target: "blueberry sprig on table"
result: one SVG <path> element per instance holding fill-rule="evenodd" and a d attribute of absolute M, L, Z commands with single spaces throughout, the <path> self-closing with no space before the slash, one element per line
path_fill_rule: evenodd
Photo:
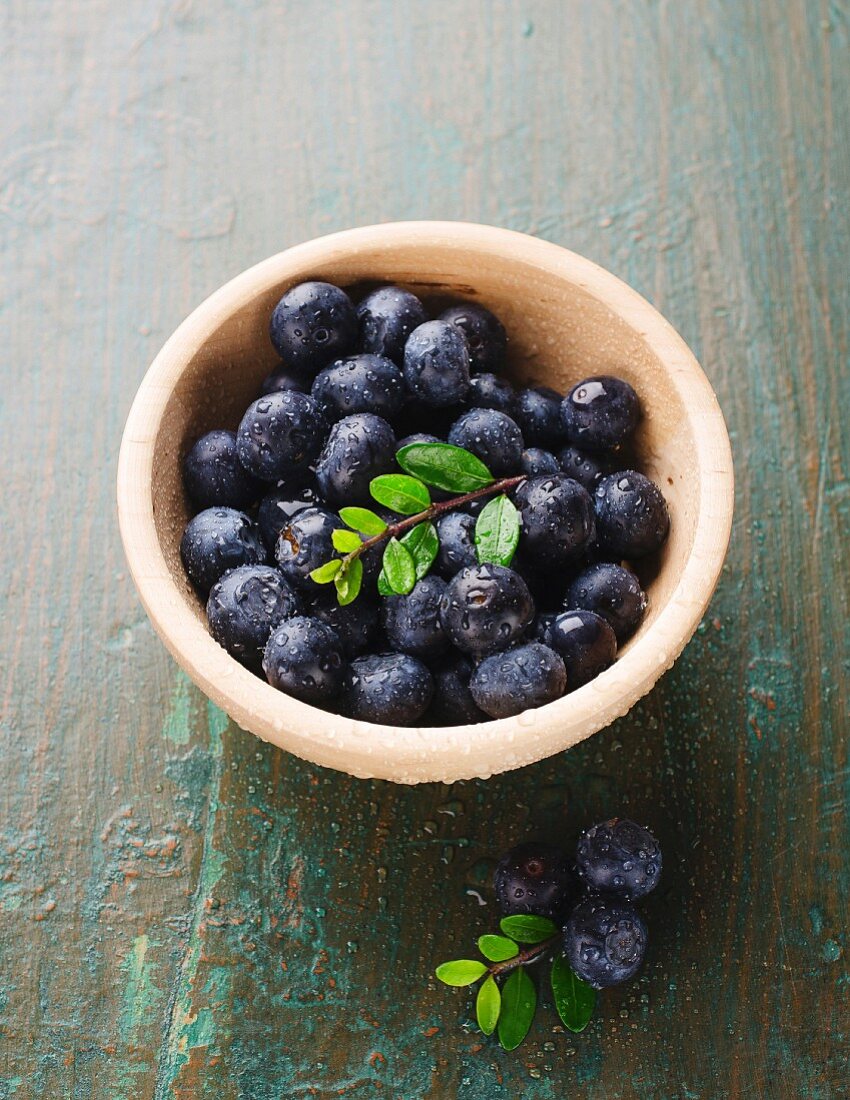
<path fill-rule="evenodd" d="M 632 979 L 642 965 L 647 945 L 647 927 L 633 905 L 658 885 L 662 862 L 659 844 L 648 830 L 627 819 L 614 819 L 584 830 L 579 840 L 574 861 L 556 845 L 536 842 L 520 844 L 501 857 L 494 876 L 494 888 L 501 911 L 500 934 L 482 935 L 477 946 L 484 959 L 454 959 L 436 967 L 436 977 L 449 986 L 468 987 L 480 981 L 475 1004 L 477 1023 L 486 1036 L 496 1032 L 501 1046 L 510 1051 L 523 1041 L 534 1019 L 538 990 L 526 968 L 544 959 L 551 962 L 549 981 L 555 1008 L 563 1024 L 572 1032 L 582 1032 L 592 1017 L 597 991 Z"/>
<path fill-rule="evenodd" d="M 662 492 L 635 467 L 629 447 L 642 410 L 630 384 L 607 374 L 583 379 L 565 395 L 538 385 L 517 390 L 503 375 L 508 337 L 499 319 L 483 306 L 460 302 L 431 319 L 418 297 L 399 287 L 380 287 L 355 305 L 345 291 L 328 283 L 308 281 L 287 291 L 273 310 L 269 335 L 283 362 L 265 381 L 235 430 L 217 429 L 200 437 L 183 460 L 184 486 L 198 511 L 186 527 L 179 549 L 189 577 L 205 600 L 211 635 L 237 660 L 295 698 L 363 720 L 399 725 L 464 724 L 515 715 L 581 687 L 609 666 L 643 617 L 648 599 L 630 563 L 658 551 L 668 534 L 669 518 Z"/>

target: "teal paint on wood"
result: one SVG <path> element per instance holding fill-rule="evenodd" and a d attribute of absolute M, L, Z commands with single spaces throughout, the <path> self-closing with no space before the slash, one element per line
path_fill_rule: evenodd
<path fill-rule="evenodd" d="M 841 1096 L 848 1038 L 848 603 L 850 336 L 847 115 L 850 8 L 838 0 L 703 0 L 420 4 L 412 1 L 77 3 L 9 3 L 0 15 L 3 126 L 0 132 L 0 323 L 4 336 L 0 711 L 0 1097 L 271 1098 L 353 1096 L 550 1100 L 577 1086 L 585 1097 Z M 738 480 L 734 537 L 723 580 L 703 625 L 677 665 L 627 718 L 564 756 L 490 781 L 405 790 L 324 772 L 282 755 L 226 723 L 177 671 L 149 628 L 125 573 L 113 511 L 115 461 L 124 415 L 147 363 L 181 318 L 204 296 L 246 265 L 297 241 L 346 226 L 409 217 L 467 218 L 529 231 L 581 251 L 630 281 L 669 317 L 698 353 L 718 391 L 732 434 Z M 605 994 L 585 1034 L 557 1033 L 546 1000 L 525 1046 L 508 1057 L 475 1032 L 471 997 L 436 986 L 432 966 L 495 925 L 487 881 L 500 848 L 530 833 L 572 841 L 581 824 L 618 810 L 653 822 L 667 847 L 664 887 L 647 908 L 652 938 L 647 968 L 634 986 Z"/>

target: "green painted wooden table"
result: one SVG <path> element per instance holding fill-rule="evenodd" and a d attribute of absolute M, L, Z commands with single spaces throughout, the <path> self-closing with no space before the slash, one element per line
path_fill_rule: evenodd
<path fill-rule="evenodd" d="M 182 0 L 9 0 L 0 10 L 3 92 L 0 209 L 2 364 L 2 783 L 0 787 L 0 1097 L 240 1097 L 559 1098 L 846 1097 L 850 1020 L 847 696 L 850 463 L 848 332 L 850 10 L 844 0 L 532 0 L 505 2 Z M 121 426 L 144 368 L 172 328 L 209 292 L 247 265 L 294 242 L 351 225 L 419 216 L 484 221 L 538 234 L 597 259 L 644 293 L 673 321 L 703 362 L 729 419 L 739 491 L 731 553 L 715 600 L 683 658 L 631 715 L 567 754 L 492 781 L 409 789 L 351 779 L 306 765 L 241 733 L 189 685 L 152 634 L 124 567 L 112 500 Z M 653 942 L 641 980 L 607 995 L 586 1034 L 570 1038 L 542 1011 L 524 1048 L 508 1056 L 474 1030 L 467 994 L 435 987 L 430 970 L 495 922 L 487 887 L 494 854 L 529 833 L 571 842 L 581 824 L 619 810 L 654 824 L 667 850 L 663 888 L 647 907 Z"/>

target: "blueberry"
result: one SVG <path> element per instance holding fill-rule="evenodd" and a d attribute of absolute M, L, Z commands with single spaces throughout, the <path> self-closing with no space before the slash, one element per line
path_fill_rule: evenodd
<path fill-rule="evenodd" d="M 463 568 L 477 564 L 477 557 L 474 540 L 475 517 L 462 512 L 450 512 L 439 519 L 436 525 L 439 543 L 437 569 L 444 578 L 450 579 Z"/>
<path fill-rule="evenodd" d="M 286 619 L 299 613 L 299 601 L 279 570 L 266 565 L 243 565 L 229 571 L 212 587 L 207 603 L 207 616 L 213 638 L 238 660 L 253 670 L 259 670 L 264 649 L 273 628 Z"/>
<path fill-rule="evenodd" d="M 396 439 L 391 427 L 383 418 L 371 413 L 357 413 L 343 418 L 333 426 L 317 463 L 316 472 L 321 493 L 327 501 L 341 506 L 370 503 L 369 484 L 374 477 L 389 472 L 395 468 Z"/>
<path fill-rule="evenodd" d="M 582 381 L 572 388 L 563 401 L 561 409 L 563 423 L 568 441 L 577 447 L 593 451 L 604 451 L 619 447 L 632 435 L 640 417 L 640 402 L 634 390 L 626 381 L 610 376 L 596 376 Z"/>
<path fill-rule="evenodd" d="M 569 610 L 558 615 L 546 626 L 543 641 L 561 655 L 567 671 L 568 688 L 572 691 L 591 681 L 614 662 L 617 650 L 617 642 L 613 629 L 605 619 L 591 611 L 579 610 Z"/>
<path fill-rule="evenodd" d="M 470 387 L 463 404 L 470 408 L 487 408 L 494 409 L 512 416 L 515 404 L 515 392 L 510 382 L 492 373 L 482 373 L 471 376 Z"/>
<path fill-rule="evenodd" d="M 311 393 L 329 422 L 334 422 L 352 413 L 368 412 L 390 419 L 400 412 L 405 396 L 404 381 L 400 368 L 388 358 L 371 354 L 359 354 L 338 360 L 320 372 L 313 382 Z"/>
<path fill-rule="evenodd" d="M 333 530 L 342 529 L 344 525 L 337 515 L 322 507 L 309 507 L 296 513 L 280 533 L 275 552 L 280 570 L 288 581 L 298 588 L 302 588 L 312 593 L 317 585 L 309 576 L 310 572 L 338 555 L 332 543 Z"/>
<path fill-rule="evenodd" d="M 534 605 L 526 583 L 515 571 L 503 566 L 488 563 L 465 567 L 450 581 L 442 598 L 440 612 L 442 625 L 454 645 L 464 653 L 480 656 L 505 648 L 523 632 L 533 619 Z"/>
<path fill-rule="evenodd" d="M 586 489 L 561 473 L 530 478 L 521 484 L 515 494 L 521 517 L 521 549 L 524 557 L 538 567 L 552 569 L 562 567 L 576 561 L 594 535 L 595 525 L 592 501 Z"/>
<path fill-rule="evenodd" d="M 240 509 L 248 507 L 258 498 L 262 491 L 261 483 L 249 474 L 239 461 L 235 433 L 225 430 L 213 430 L 198 439 L 186 456 L 183 463 L 183 478 L 185 487 L 194 504 L 199 508 L 206 508 L 218 505 Z"/>
<path fill-rule="evenodd" d="M 314 374 L 329 363 L 353 350 L 358 334 L 358 323 L 354 306 L 346 293 L 334 285 L 323 282 L 305 282 L 294 287 L 285 293 L 276 306 L 271 317 L 270 330 L 271 341 L 283 360 L 292 368 L 310 370 Z"/>
<path fill-rule="evenodd" d="M 479 457 L 494 475 L 513 475 L 519 472 L 524 443 L 521 431 L 513 419 L 504 413 L 490 409 L 471 409 L 460 416 L 452 426 L 448 434 L 448 443 L 466 449 Z"/>
<path fill-rule="evenodd" d="M 464 303 L 449 308 L 440 315 L 440 319 L 453 325 L 463 333 L 468 343 L 473 371 L 494 372 L 502 368 L 507 346 L 507 335 L 501 322 L 492 312 L 481 306 L 470 303 Z"/>
<path fill-rule="evenodd" d="M 550 452 L 541 448 L 531 447 L 522 452 L 520 463 L 520 469 L 530 477 L 542 475 L 560 473 L 560 466 L 557 458 Z"/>
<path fill-rule="evenodd" d="M 396 452 L 400 451 L 404 447 L 417 443 L 438 443 L 442 442 L 437 436 L 422 432 L 418 432 L 407 435 L 403 438 L 398 440 L 396 447 Z"/>
<path fill-rule="evenodd" d="M 500 858 L 494 876 L 494 888 L 498 904 L 504 915 L 529 914 L 548 918 L 559 923 L 565 918 L 578 892 L 578 886 L 568 856 L 559 848 L 548 843 L 528 842 L 516 846 Z"/>
<path fill-rule="evenodd" d="M 462 333 L 452 325 L 440 320 L 426 322 L 415 329 L 406 342 L 404 353 L 404 379 L 411 394 L 429 406 L 442 407 L 453 405 L 463 400 L 469 390 L 469 349 Z"/>
<path fill-rule="evenodd" d="M 314 373 L 304 369 L 295 369 L 280 363 L 280 366 L 268 375 L 263 381 L 260 388 L 260 396 L 266 396 L 271 393 L 292 390 L 306 394 L 310 394 Z"/>
<path fill-rule="evenodd" d="M 237 447 L 240 462 L 252 475 L 267 481 L 274 481 L 308 464 L 318 455 L 327 432 L 327 424 L 316 403 L 310 396 L 291 390 L 274 393 L 261 397 L 248 406 L 237 431 Z"/>
<path fill-rule="evenodd" d="M 270 552 L 274 553 L 280 533 L 290 520 L 299 512 L 309 507 L 319 506 L 323 503 L 314 472 L 302 469 L 280 480 L 275 488 L 268 492 L 259 505 L 257 519 L 263 538 Z"/>
<path fill-rule="evenodd" d="M 343 704 L 345 711 L 354 719 L 382 724 L 406 726 L 414 723 L 425 713 L 433 694 L 433 679 L 427 667 L 417 659 L 404 653 L 386 653 L 360 657 L 352 661 L 344 692 Z"/>
<path fill-rule="evenodd" d="M 557 616 L 557 612 L 539 612 L 535 617 L 529 630 L 529 638 L 547 645 L 550 644 L 546 640 L 546 634 L 549 628 Z M 555 647 L 550 645 L 550 649 Z"/>
<path fill-rule="evenodd" d="M 617 564 L 602 562 L 587 567 L 569 585 L 564 601 L 565 609 L 580 609 L 594 612 L 608 621 L 617 637 L 618 644 L 622 644 L 634 631 L 640 622 L 647 606 L 647 598 L 641 587 L 637 577 L 629 570 Z"/>
<path fill-rule="evenodd" d="M 339 639 L 334 630 L 315 617 L 297 616 L 285 621 L 273 630 L 266 645 L 263 660 L 263 668 L 271 685 L 304 702 L 321 705 L 331 702 L 342 690 L 347 667 Z"/>
<path fill-rule="evenodd" d="M 614 818 L 591 827 L 583 832 L 577 846 L 577 865 L 579 877 L 590 890 L 612 894 L 634 901 L 648 894 L 658 884 L 662 863 L 661 851 L 658 842 L 650 831 L 630 820 Z"/>
<path fill-rule="evenodd" d="M 567 680 L 564 663 L 559 655 L 542 643 L 532 642 L 487 657 L 479 664 L 470 681 L 470 689 L 477 705 L 494 719 L 514 716 L 526 710 L 542 706 L 561 697 L 566 689 Z"/>
<path fill-rule="evenodd" d="M 382 604 L 382 624 L 387 637 L 393 649 L 427 660 L 437 657 L 447 648 L 449 644 L 440 620 L 440 603 L 446 589 L 446 582 L 437 576 L 429 575 L 418 581 L 409 594 L 386 597 Z"/>
<path fill-rule="evenodd" d="M 379 601 L 363 591 L 352 604 L 339 605 L 333 586 L 315 586 L 316 592 L 305 592 L 310 615 L 319 619 L 334 630 L 338 637 L 346 658 L 351 659 L 368 651 L 375 640 L 379 624 Z"/>
<path fill-rule="evenodd" d="M 565 434 L 561 416 L 562 395 L 548 387 L 536 386 L 521 390 L 517 397 L 514 417 L 521 430 L 526 443 L 532 446 L 550 449 L 565 442 Z"/>
<path fill-rule="evenodd" d="M 605 456 L 583 451 L 576 447 L 569 446 L 562 449 L 558 454 L 558 460 L 562 471 L 569 477 L 579 482 L 588 492 L 593 493 L 598 482 L 605 472 L 607 464 Z"/>
<path fill-rule="evenodd" d="M 621 902 L 598 897 L 591 897 L 580 903 L 570 915 L 564 930 L 564 953 L 572 969 L 578 976 L 598 990 L 629 980 L 636 974 L 644 958 L 647 942 L 647 929 L 636 910 L 627 902 Z"/>
<path fill-rule="evenodd" d="M 398 363 L 402 362 L 405 344 L 411 332 L 427 320 L 427 314 L 421 301 L 410 292 L 395 286 L 386 286 L 377 289 L 365 297 L 356 308 L 360 329 L 360 345 L 363 351 L 390 358 Z"/>
<path fill-rule="evenodd" d="M 600 546 L 606 551 L 628 559 L 641 557 L 658 550 L 669 533 L 669 515 L 665 499 L 656 485 L 641 473 L 633 470 L 624 470 L 602 478 L 596 487 L 594 501 Z"/>
<path fill-rule="evenodd" d="M 218 507 L 204 510 L 191 519 L 184 531 L 180 545 L 180 553 L 185 568 L 192 581 L 204 594 L 229 570 L 242 565 L 264 564 L 268 558 L 259 529 L 245 513 L 231 508 Z"/>
<path fill-rule="evenodd" d="M 487 720 L 487 715 L 478 707 L 473 698 L 469 686 L 469 682 L 474 669 L 472 661 L 460 653 L 454 652 L 433 666 L 434 694 L 428 713 L 429 724 L 441 726 L 473 724 Z"/>

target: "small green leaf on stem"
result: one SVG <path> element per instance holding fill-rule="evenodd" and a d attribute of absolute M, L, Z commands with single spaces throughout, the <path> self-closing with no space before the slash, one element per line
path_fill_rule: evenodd
<path fill-rule="evenodd" d="M 554 935 L 558 930 L 553 921 L 543 917 L 527 914 L 517 914 L 500 919 L 500 927 L 502 932 L 518 942 L 528 944 L 535 944 L 543 941 Z"/>
<path fill-rule="evenodd" d="M 562 1022 L 570 1031 L 577 1033 L 584 1030 L 591 1018 L 596 1003 L 596 993 L 594 989 L 575 974 L 563 955 L 559 954 L 553 961 L 551 971 L 551 985 L 556 1009 Z"/>
<path fill-rule="evenodd" d="M 394 594 L 407 594 L 412 590 L 416 582 L 416 574 L 414 561 L 408 549 L 393 537 L 388 542 L 385 549 L 383 559 L 383 570 L 388 584 Z"/>
<path fill-rule="evenodd" d="M 370 482 L 370 493 L 376 501 L 395 512 L 406 515 L 414 515 L 429 508 L 431 500 L 428 488 L 419 479 L 402 474 L 389 474 L 376 477 Z"/>
<path fill-rule="evenodd" d="M 478 947 L 484 957 L 493 962 L 501 962 L 515 957 L 519 952 L 517 945 L 513 940 L 503 936 L 488 934 L 480 937 L 478 941 Z"/>
<path fill-rule="evenodd" d="M 487 503 L 480 513 L 475 524 L 474 539 L 479 564 L 492 563 L 503 566 L 509 566 L 512 560 L 520 537 L 519 513 L 511 500 L 502 493 Z"/>
<path fill-rule="evenodd" d="M 533 982 L 523 967 L 519 967 L 510 974 L 501 991 L 502 1003 L 501 1012 L 498 1019 L 498 1034 L 499 1042 L 505 1050 L 510 1051 L 519 1046 L 527 1034 L 532 1022 L 536 1007 L 536 992 Z"/>
<path fill-rule="evenodd" d="M 486 965 L 477 960 L 470 960 L 460 959 L 446 962 L 438 966 L 435 971 L 436 977 L 445 984 L 456 987 L 461 987 L 471 985 L 486 973 Z"/>
<path fill-rule="evenodd" d="M 379 595 L 386 597 L 392 596 L 396 594 L 390 585 L 385 572 L 383 568 L 382 568 L 379 574 L 377 582 L 377 588 Z"/>
<path fill-rule="evenodd" d="M 337 595 L 337 599 L 340 606 L 344 606 L 353 602 L 359 593 L 362 584 L 363 566 L 360 557 L 345 564 L 337 573 L 334 579 Z"/>
<path fill-rule="evenodd" d="M 338 529 L 332 532 L 332 542 L 335 549 L 342 553 L 349 553 L 358 548 L 361 544 L 361 537 L 353 531 Z"/>
<path fill-rule="evenodd" d="M 499 1018 L 501 1003 L 501 996 L 499 988 L 492 976 L 488 976 L 479 989 L 476 1000 L 476 1016 L 481 1031 L 486 1035 L 491 1035 L 495 1029 Z"/>
<path fill-rule="evenodd" d="M 483 462 L 469 451 L 449 444 L 414 443 L 403 447 L 397 454 L 396 459 L 401 468 L 431 486 L 454 493 L 469 493 L 491 484 L 495 479 Z"/>
<path fill-rule="evenodd" d="M 400 541 L 413 558 L 417 580 L 421 579 L 427 574 L 437 555 L 439 548 L 439 542 L 436 529 L 431 522 L 423 522 L 414 527 L 404 535 Z"/>
<path fill-rule="evenodd" d="M 312 571 L 309 575 L 312 580 L 318 584 L 327 584 L 331 582 L 342 567 L 342 563 L 341 559 L 332 559 Z"/>
<path fill-rule="evenodd" d="M 339 516 L 347 526 L 360 533 L 369 536 L 380 534 L 388 528 L 386 522 L 372 510 L 359 507 L 347 507 L 340 509 Z"/>

